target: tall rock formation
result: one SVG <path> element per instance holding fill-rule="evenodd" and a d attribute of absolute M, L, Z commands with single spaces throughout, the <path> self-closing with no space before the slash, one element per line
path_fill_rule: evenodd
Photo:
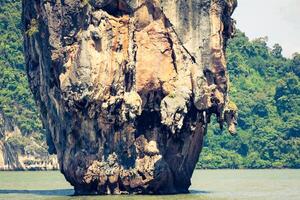
<path fill-rule="evenodd" d="M 158 194 L 188 192 L 191 177 L 200 153 L 205 133 L 212 114 L 216 114 L 221 127 L 226 121 L 231 132 L 235 132 L 236 110 L 228 100 L 228 79 L 224 51 L 226 41 L 232 34 L 232 22 L 231 15 L 236 5 L 236 0 L 75 0 L 23 0 L 23 13 L 25 57 L 30 85 L 41 111 L 42 120 L 47 132 L 49 152 L 57 154 L 61 171 L 69 182 L 73 185 L 77 194 L 153 193 Z"/>

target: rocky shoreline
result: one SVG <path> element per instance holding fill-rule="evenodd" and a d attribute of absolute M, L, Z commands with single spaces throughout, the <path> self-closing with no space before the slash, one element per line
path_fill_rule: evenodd
<path fill-rule="evenodd" d="M 47 152 L 47 148 L 46 143 L 37 138 L 42 133 L 37 133 L 33 132 L 29 134 L 27 133 L 23 133 L 18 126 L 14 121 L 6 117 L 0 111 L 0 171 L 6 171 L 47 170 L 58 170 L 59 168 L 58 161 L 56 155 L 51 155 Z"/>
<path fill-rule="evenodd" d="M 54 170 L 58 170 L 59 168 L 58 162 L 56 156 L 54 155 L 47 155 L 43 156 L 39 155 L 25 155 L 20 152 L 20 150 L 13 149 L 9 144 L 6 144 L 2 141 L 0 141 L 0 171 L 39 171 Z"/>

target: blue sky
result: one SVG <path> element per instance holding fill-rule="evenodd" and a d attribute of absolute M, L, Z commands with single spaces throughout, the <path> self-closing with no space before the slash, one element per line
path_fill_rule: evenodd
<path fill-rule="evenodd" d="M 300 52 L 300 0 L 238 0 L 238 6 L 234 13 L 233 17 L 237 22 L 237 27 L 244 32 L 245 32 L 250 39 L 255 39 L 253 38 L 268 36 L 270 46 L 274 46 L 274 43 L 279 43 L 283 48 L 283 55 L 290 57 L 295 52 Z"/>

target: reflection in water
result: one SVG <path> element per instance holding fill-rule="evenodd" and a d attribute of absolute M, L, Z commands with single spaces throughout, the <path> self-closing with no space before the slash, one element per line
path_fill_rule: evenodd
<path fill-rule="evenodd" d="M 187 199 L 201 199 L 205 200 L 209 198 L 200 197 L 199 195 L 203 194 L 207 194 L 209 192 L 202 191 L 192 190 L 190 194 L 174 195 L 159 195 L 161 196 L 155 195 L 133 195 L 111 196 L 73 196 L 74 190 L 72 189 L 66 189 L 44 190 L 1 190 L 0 188 L 0 196 L 1 194 L 12 195 L 16 195 L 20 197 L 17 197 L 22 199 L 22 195 L 36 195 L 43 199 L 47 199 L 48 196 L 50 198 L 48 199 L 63 200 L 70 200 L 68 199 L 77 200 L 82 200 L 80 199 L 91 200 L 95 199 L 114 200 L 120 199 L 129 200 L 140 200 L 141 198 L 147 200 L 165 200 L 170 199 L 174 200 Z M 0 198 L 1 200 L 1 195 Z"/>
<path fill-rule="evenodd" d="M 28 195 L 37 195 L 33 198 L 42 199 L 67 200 L 83 200 L 81 199 L 88 200 L 100 199 L 103 200 L 118 200 L 122 199 L 127 200 L 140 200 L 141 198 L 144 200 L 166 200 L 170 199 L 175 200 L 182 200 L 189 199 L 206 200 L 210 198 L 199 196 L 202 192 L 198 192 L 198 194 L 190 193 L 192 194 L 176 195 L 160 195 L 162 196 L 154 195 L 133 195 L 111 196 L 72 196 L 73 190 L 69 189 L 63 190 L 65 189 L 60 189 L 62 190 L 0 190 L 0 195 L 3 194 L 11 194 L 6 198 L 13 197 L 13 199 L 25 199 L 27 194 Z M 2 199 L 1 196 L 0 199 Z"/>
<path fill-rule="evenodd" d="M 6 189 L 2 190 L 0 188 L 0 194 L 29 194 L 47 196 L 69 196 L 73 194 L 74 193 L 73 189 L 65 189 L 47 190 L 4 190 Z"/>
<path fill-rule="evenodd" d="M 67 196 L 75 198 L 75 196 L 73 196 L 74 192 L 74 190 L 72 189 L 66 189 L 46 190 L 1 190 L 0 188 L 0 194 L 17 194 L 24 195 L 29 194 L 41 196 L 60 196 L 67 197 Z M 194 197 L 199 197 L 198 195 L 211 193 L 209 192 L 196 190 L 192 190 L 191 189 L 190 194 L 176 195 L 161 195 L 163 196 L 149 195 L 145 197 L 150 198 L 155 197 L 156 199 L 160 197 L 164 198 L 162 199 L 166 199 L 170 198 L 174 199 L 174 197 L 191 197 L 196 196 Z M 141 195 L 133 196 L 132 194 L 131 196 L 127 195 L 124 195 L 120 197 L 122 198 L 127 199 L 133 199 L 134 197 L 138 197 L 136 198 L 139 199 L 141 198 Z M 107 198 L 111 199 L 111 196 L 101 196 L 102 200 L 103 198 Z M 91 198 L 95 198 L 98 196 L 88 196 Z M 79 196 L 78 198 L 83 198 Z M 89 197 L 84 197 L 87 198 Z"/>

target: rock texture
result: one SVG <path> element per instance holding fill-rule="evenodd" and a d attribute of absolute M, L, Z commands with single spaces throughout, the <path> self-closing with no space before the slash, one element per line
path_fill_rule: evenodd
<path fill-rule="evenodd" d="M 226 42 L 233 32 L 231 15 L 236 5 L 236 0 L 67 0 L 23 0 L 23 13 L 25 57 L 30 85 L 41 111 L 43 123 L 47 131 L 49 152 L 57 154 L 61 171 L 69 182 L 73 185 L 77 194 L 110 194 L 133 193 L 152 193 L 159 194 L 188 192 L 191 177 L 200 153 L 204 136 L 212 114 L 216 114 L 221 127 L 226 121 L 231 132 L 235 132 L 236 110 L 228 100 L 228 79 L 224 51 Z"/>
<path fill-rule="evenodd" d="M 58 170 L 58 163 L 57 158 L 53 155 L 49 155 L 46 150 L 45 144 L 40 144 L 34 136 L 37 133 L 33 133 L 26 135 L 23 133 L 21 131 L 14 121 L 4 116 L 0 110 L 0 171 L 15 170 Z"/>

